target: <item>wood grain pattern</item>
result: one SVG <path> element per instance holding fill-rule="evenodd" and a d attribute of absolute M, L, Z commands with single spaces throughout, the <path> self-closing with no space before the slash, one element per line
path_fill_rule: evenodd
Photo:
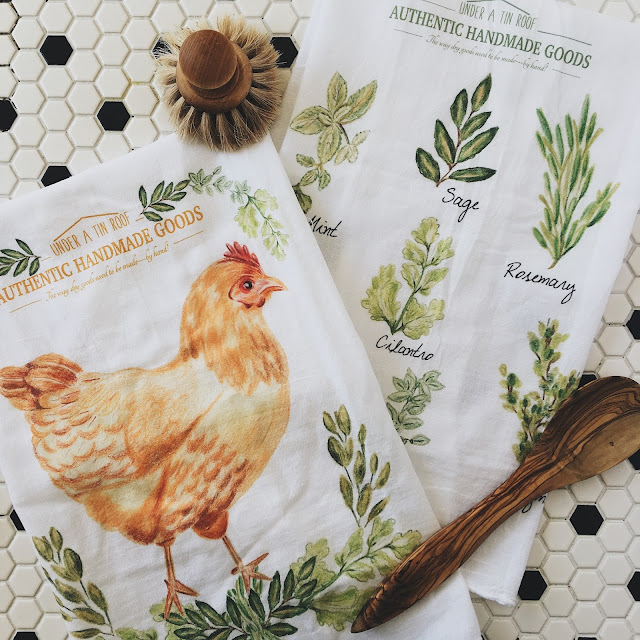
<path fill-rule="evenodd" d="M 350 630 L 355 633 L 376 627 L 400 614 L 441 584 L 457 570 L 492 532 L 510 516 L 532 501 L 548 492 L 599 474 L 627 458 L 640 448 L 640 384 L 623 377 L 610 377 L 594 381 L 576 392 L 560 409 L 548 424 L 542 436 L 524 463 L 494 492 L 422 544 L 384 580 L 356 618 Z"/>
<path fill-rule="evenodd" d="M 241 48 L 220 32 L 210 29 L 203 29 L 194 32 L 186 38 L 180 50 L 176 72 L 176 83 L 180 93 L 188 104 L 209 113 L 223 113 L 237 107 L 246 97 L 251 87 L 253 76 L 250 62 Z"/>

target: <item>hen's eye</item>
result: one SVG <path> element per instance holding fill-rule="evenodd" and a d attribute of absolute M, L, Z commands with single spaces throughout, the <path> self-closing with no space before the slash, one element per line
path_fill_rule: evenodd
<path fill-rule="evenodd" d="M 249 280 L 248 280 L 244 282 L 243 281 L 242 287 L 246 290 L 248 291 L 252 289 L 253 287 L 253 282 Z"/>

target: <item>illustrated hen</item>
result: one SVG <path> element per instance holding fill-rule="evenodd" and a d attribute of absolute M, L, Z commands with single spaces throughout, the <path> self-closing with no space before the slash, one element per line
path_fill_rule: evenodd
<path fill-rule="evenodd" d="M 265 275 L 255 254 L 237 243 L 228 246 L 224 258 L 209 266 L 193 284 L 183 307 L 178 355 L 170 363 L 155 369 L 132 368 L 110 373 L 87 373 L 77 364 L 57 354 L 42 355 L 25 366 L 0 369 L 0 391 L 17 409 L 22 410 L 31 428 L 33 449 L 39 462 L 57 487 L 84 506 L 90 516 L 108 531 L 116 530 L 136 543 L 162 546 L 167 569 L 165 618 L 174 604 L 183 613 L 178 594 L 199 595 L 175 578 L 171 547 L 179 533 L 191 529 L 205 539 L 222 539 L 236 566 L 231 573 L 241 575 L 248 591 L 250 578 L 268 579 L 255 570 L 266 554 L 245 565 L 226 535 L 229 508 L 260 476 L 286 430 L 290 409 L 287 357 L 265 321 L 261 309 L 273 293 L 286 288 L 281 281 Z"/>

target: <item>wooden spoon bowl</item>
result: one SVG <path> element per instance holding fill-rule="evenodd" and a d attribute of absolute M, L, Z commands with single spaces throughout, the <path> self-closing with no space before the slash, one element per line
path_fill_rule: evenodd
<path fill-rule="evenodd" d="M 593 381 L 575 392 L 552 417 L 540 439 L 523 464 L 489 496 L 428 539 L 387 576 L 366 604 L 352 625 L 351 631 L 356 633 L 378 626 L 403 612 L 450 577 L 472 554 L 491 533 L 510 516 L 532 501 L 548 492 L 595 476 L 618 464 L 640 449 L 640 384 L 623 377 L 609 377 Z"/>

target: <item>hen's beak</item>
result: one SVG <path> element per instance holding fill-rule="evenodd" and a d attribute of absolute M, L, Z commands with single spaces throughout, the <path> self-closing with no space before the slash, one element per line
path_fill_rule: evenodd
<path fill-rule="evenodd" d="M 256 284 L 259 291 L 262 294 L 270 293 L 278 291 L 284 291 L 288 290 L 285 284 L 277 278 L 265 276 L 265 277 L 258 280 Z"/>

